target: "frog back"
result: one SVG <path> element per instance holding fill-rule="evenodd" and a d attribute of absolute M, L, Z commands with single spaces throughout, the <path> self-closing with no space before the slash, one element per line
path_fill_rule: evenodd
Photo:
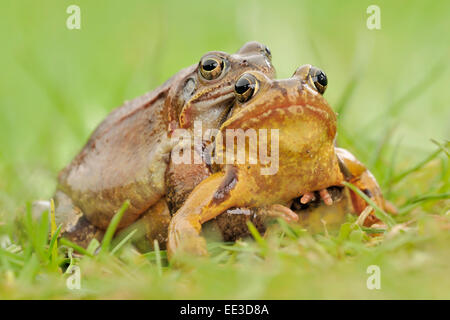
<path fill-rule="evenodd" d="M 80 208 L 91 223 L 100 228 L 105 229 L 114 214 L 126 200 L 130 200 L 130 205 L 119 226 L 127 226 L 165 194 L 164 176 L 166 171 L 171 149 L 171 144 L 168 135 L 168 122 L 165 101 L 171 86 L 190 70 L 184 69 L 158 88 L 142 96 L 126 102 L 120 107 L 111 112 L 93 133 L 84 147 L 71 163 L 60 172 L 58 179 L 58 188 L 70 197 L 76 206 Z"/>

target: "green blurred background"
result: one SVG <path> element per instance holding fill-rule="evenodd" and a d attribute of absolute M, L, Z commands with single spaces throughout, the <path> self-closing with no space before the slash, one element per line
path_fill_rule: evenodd
<path fill-rule="evenodd" d="M 97 124 L 115 107 L 156 87 L 182 68 L 198 62 L 203 53 L 212 50 L 235 52 L 245 41 L 256 40 L 270 46 L 279 78 L 289 77 L 298 66 L 309 62 L 320 67 L 328 74 L 329 86 L 325 96 L 333 107 L 340 112 L 339 143 L 352 151 L 373 169 L 382 183 L 387 159 L 380 150 L 380 139 L 386 142 L 382 152 L 399 147 L 396 165 L 402 169 L 435 149 L 429 138 L 441 141 L 450 137 L 449 79 L 450 7 L 449 1 L 142 1 L 73 0 L 69 1 L 22 1 L 2 0 L 0 6 L 0 67 L 0 216 L 9 216 L 28 200 L 50 197 L 54 189 L 57 173 L 79 150 Z M 81 7 L 81 30 L 67 30 L 66 25 L 66 7 L 75 3 Z M 366 26 L 366 7 L 376 3 L 381 9 L 381 30 L 368 30 Z"/>
<path fill-rule="evenodd" d="M 338 143 L 356 154 L 374 173 L 387 197 L 404 212 L 396 218 L 398 223 L 418 221 L 410 231 L 391 230 L 382 241 L 365 236 L 361 230 L 348 231 L 350 224 L 343 224 L 338 236 L 310 235 L 298 232 L 299 236 L 268 239 L 270 250 L 265 259 L 261 260 L 262 249 L 250 241 L 236 244 L 225 258 L 226 264 L 217 262 L 219 256 L 206 261 L 196 261 L 192 271 L 182 272 L 174 268 L 157 269 L 152 259 L 155 255 L 136 255 L 132 249 L 123 251 L 119 260 L 112 256 L 107 262 L 86 257 L 81 259 L 84 293 L 68 292 L 60 272 L 49 272 L 45 261 L 38 261 L 34 252 L 40 247 L 33 242 L 33 231 L 22 245 L 0 253 L 0 298 L 226 298 L 444 298 L 449 296 L 449 233 L 443 221 L 434 226 L 431 214 L 439 215 L 443 219 L 449 216 L 449 159 L 441 155 L 406 177 L 402 173 L 414 167 L 438 148 L 429 139 L 442 142 L 450 137 L 449 79 L 450 37 L 450 1 L 149 1 L 63 0 L 45 1 L 1 0 L 0 6 L 0 237 L 8 233 L 14 242 L 17 230 L 12 222 L 15 214 L 24 212 L 25 202 L 52 197 L 58 172 L 82 147 L 95 127 L 113 108 L 156 87 L 182 68 L 196 63 L 205 52 L 212 50 L 235 52 L 245 41 L 256 40 L 270 46 L 279 78 L 289 77 L 299 65 L 310 63 L 318 66 L 327 72 L 329 84 L 325 97 L 339 114 Z M 381 265 L 384 290 L 372 291 L 366 289 L 366 267 L 371 264 Z M 66 29 L 67 7 L 73 3 L 81 7 L 81 30 Z M 381 8 L 381 30 L 368 30 L 366 8 L 374 3 Z M 413 210 L 404 208 L 417 203 L 421 204 Z"/>

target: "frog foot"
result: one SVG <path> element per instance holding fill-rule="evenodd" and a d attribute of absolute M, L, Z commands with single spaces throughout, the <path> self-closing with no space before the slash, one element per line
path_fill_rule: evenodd
<path fill-rule="evenodd" d="M 188 232 L 191 230 L 182 230 L 181 232 L 177 232 L 176 239 L 174 243 L 169 243 L 169 255 L 170 259 L 176 256 L 195 256 L 199 257 L 204 256 L 208 256 L 206 241 L 205 239 L 195 232 Z"/>
<path fill-rule="evenodd" d="M 333 200 L 330 194 L 327 189 L 323 189 L 319 191 L 320 198 L 323 200 L 326 205 L 330 206 L 333 204 Z M 314 192 L 307 192 L 302 196 L 300 200 L 301 204 L 306 204 L 314 200 L 315 200 L 315 196 Z"/>
<path fill-rule="evenodd" d="M 283 219 L 287 222 L 294 222 L 298 221 L 299 218 L 297 214 L 289 208 L 285 206 L 278 204 L 274 204 L 269 207 L 265 213 L 266 217 L 273 218 L 279 218 Z"/>

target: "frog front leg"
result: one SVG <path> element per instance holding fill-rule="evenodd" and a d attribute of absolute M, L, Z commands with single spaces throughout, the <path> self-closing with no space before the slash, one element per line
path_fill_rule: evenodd
<path fill-rule="evenodd" d="M 173 217 L 170 223 L 169 228 L 167 248 L 170 260 L 176 252 L 182 252 L 194 255 L 201 256 L 207 255 L 206 243 L 205 239 L 201 236 L 202 224 L 222 214 L 231 208 L 243 208 L 243 210 L 249 210 L 252 206 L 250 194 L 253 193 L 254 186 L 247 183 L 238 183 L 238 179 L 234 167 L 230 166 L 225 172 L 219 172 L 213 174 L 201 182 L 190 195 L 183 205 L 176 213 Z M 272 204 L 266 206 L 256 205 L 255 209 L 262 211 L 266 217 L 280 217 L 290 222 L 298 220 L 298 216 L 289 208 L 280 204 Z"/>
<path fill-rule="evenodd" d="M 214 200 L 214 195 L 212 191 L 218 189 L 224 177 L 224 173 L 216 173 L 203 180 L 197 187 L 195 193 L 191 194 L 180 209 L 176 213 L 173 217 L 169 226 L 167 247 L 169 259 L 173 257 L 175 253 L 179 251 L 201 256 L 207 255 L 206 242 L 204 238 L 200 236 L 201 230 L 201 224 L 215 217 L 228 208 L 225 207 L 215 206 L 214 210 L 205 210 L 205 208 L 211 205 Z"/>

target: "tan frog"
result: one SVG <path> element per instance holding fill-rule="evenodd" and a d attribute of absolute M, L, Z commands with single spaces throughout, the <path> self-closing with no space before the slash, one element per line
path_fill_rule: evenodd
<path fill-rule="evenodd" d="M 271 53 L 267 47 L 257 42 L 248 42 L 235 55 L 217 51 L 207 53 L 201 58 L 199 63 L 182 70 L 158 88 L 115 109 L 96 129 L 85 146 L 69 165 L 60 172 L 55 196 L 57 217 L 57 222 L 63 224 L 63 236 L 82 245 L 87 245 L 92 238 L 100 238 L 115 213 L 126 200 L 130 200 L 130 205 L 120 224 L 120 228 L 126 227 L 144 215 L 151 220 L 157 237 L 164 239 L 163 228 L 170 221 L 170 216 L 167 203 L 181 203 L 183 199 L 202 179 L 210 174 L 209 168 L 203 163 L 185 167 L 172 165 L 170 161 L 174 143 L 170 136 L 177 129 L 182 128 L 192 130 L 194 121 L 201 121 L 203 129 L 218 128 L 225 119 L 235 99 L 234 84 L 237 78 L 245 71 L 256 70 L 270 77 L 274 77 L 275 71 L 271 63 Z"/>
<path fill-rule="evenodd" d="M 192 192 L 170 222 L 168 242 L 168 252 L 170 257 L 180 250 L 198 255 L 207 255 L 205 241 L 201 235 L 202 224 L 223 214 L 239 208 L 256 208 L 283 211 L 294 220 L 299 219 L 289 208 L 297 197 L 304 205 L 313 199 L 315 189 L 319 191 L 325 203 L 332 204 L 331 197 L 325 189 L 335 186 L 342 186 L 343 180 L 353 180 L 359 188 L 369 187 L 372 193 L 371 197 L 383 207 L 383 201 L 379 188 L 370 172 L 350 154 L 342 149 L 335 148 L 336 126 L 336 116 L 322 95 L 326 86 L 326 79 L 320 70 L 309 65 L 298 68 L 291 79 L 273 80 L 258 71 L 245 72 L 236 82 L 235 89 L 237 100 L 230 117 L 223 123 L 215 142 L 216 146 L 215 159 L 223 159 L 218 171 L 201 182 Z M 237 129 L 244 130 L 250 129 L 257 133 L 253 148 L 259 150 L 270 150 L 271 155 L 276 154 L 278 159 L 277 170 L 271 174 L 262 174 L 262 169 L 268 169 L 268 163 L 261 157 L 261 153 L 252 155 L 251 139 L 244 145 L 245 155 L 244 161 L 240 161 L 230 155 L 227 143 L 228 131 Z M 261 139 L 262 130 L 278 130 L 278 134 L 265 139 Z M 360 212 L 366 205 L 359 199 L 354 199 L 355 211 Z M 231 147 L 238 150 L 237 140 L 232 139 Z M 278 139 L 278 144 L 272 145 L 272 139 Z"/>

